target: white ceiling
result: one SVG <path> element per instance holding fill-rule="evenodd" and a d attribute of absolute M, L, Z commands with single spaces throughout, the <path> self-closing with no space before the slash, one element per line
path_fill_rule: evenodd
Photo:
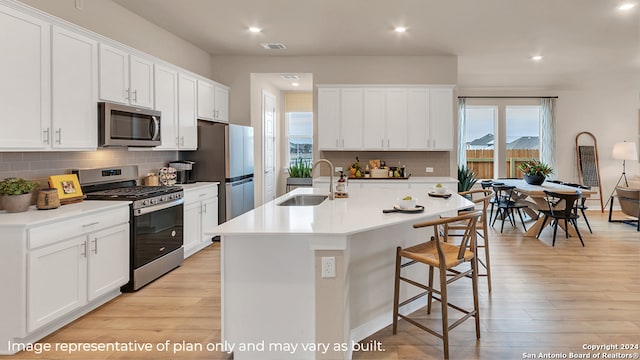
<path fill-rule="evenodd" d="M 283 55 L 287 56 L 348 55 L 457 55 L 459 62 L 458 85 L 465 88 L 520 87 L 557 89 L 594 74 L 640 72 L 640 5 L 625 13 L 615 9 L 621 0 L 231 0 L 113 0 L 119 4 L 214 55 Z M 261 47 L 262 42 L 282 42 L 288 47 L 284 50 L 266 50 Z M 408 26 L 408 32 L 401 34 L 392 31 L 395 25 Z M 256 34 L 248 32 L 248 26 L 260 26 L 264 32 Z M 530 57 L 537 54 L 543 55 L 544 59 L 538 63 L 531 62 Z"/>

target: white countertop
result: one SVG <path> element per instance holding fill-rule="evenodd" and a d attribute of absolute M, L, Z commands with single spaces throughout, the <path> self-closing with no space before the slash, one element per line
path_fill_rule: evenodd
<path fill-rule="evenodd" d="M 384 227 L 405 222 L 414 223 L 448 212 L 452 212 L 472 206 L 472 203 L 456 194 L 452 195 L 449 199 L 430 197 L 425 190 L 413 189 L 384 189 L 384 191 L 369 191 L 362 189 L 350 189 L 349 198 L 331 200 L 327 199 L 319 205 L 313 206 L 279 206 L 276 205 L 297 194 L 327 194 L 326 189 L 310 188 L 299 188 L 217 227 L 204 233 L 223 235 L 260 234 L 272 234 L 333 235 L 346 235 Z M 392 213 L 386 214 L 382 213 L 382 209 L 392 209 L 397 200 L 408 195 L 418 199 L 418 204 L 426 207 L 423 213 Z"/>
<path fill-rule="evenodd" d="M 456 183 L 459 181 L 451 177 L 424 177 L 412 176 L 407 179 L 379 178 L 364 178 L 360 179 L 356 178 L 352 178 L 348 179 L 349 182 L 370 183 L 397 183 L 401 184 L 406 183 L 418 183 L 416 184 L 426 183 L 430 184 L 435 183 Z M 328 183 L 330 179 L 329 176 L 322 176 L 313 178 L 313 181 L 316 182 Z M 340 177 L 338 176 L 334 178 L 334 183 Z"/>
<path fill-rule="evenodd" d="M 0 226 L 34 226 L 59 221 L 71 217 L 91 214 L 91 213 L 114 209 L 121 207 L 126 207 L 132 202 L 128 201 L 108 201 L 86 200 L 78 203 L 63 205 L 55 209 L 43 210 L 38 210 L 33 204 L 26 212 L 14 213 L 8 213 L 4 210 L 0 210 Z"/>
<path fill-rule="evenodd" d="M 197 183 L 185 184 L 175 184 L 178 186 L 182 187 L 184 191 L 196 190 L 202 187 L 213 185 L 217 185 L 221 183 L 219 182 L 195 182 Z"/>

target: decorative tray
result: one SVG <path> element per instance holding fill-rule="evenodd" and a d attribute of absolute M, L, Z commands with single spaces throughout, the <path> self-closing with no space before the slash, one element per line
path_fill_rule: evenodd
<path fill-rule="evenodd" d="M 349 176 L 348 178 L 351 180 L 355 179 L 356 180 L 406 180 L 410 178 L 410 176 L 406 177 L 368 177 L 370 178 L 362 177 L 355 177 Z"/>
<path fill-rule="evenodd" d="M 403 209 L 398 206 L 399 205 L 395 205 L 394 204 L 393 209 L 387 209 L 383 210 L 383 213 L 392 213 L 396 212 L 405 213 L 419 213 L 424 211 L 424 206 L 420 205 L 416 205 L 416 207 L 412 209 Z"/>
<path fill-rule="evenodd" d="M 428 195 L 432 197 L 444 198 L 446 199 L 450 198 L 452 194 L 450 193 L 441 194 L 434 192 L 429 192 Z"/>

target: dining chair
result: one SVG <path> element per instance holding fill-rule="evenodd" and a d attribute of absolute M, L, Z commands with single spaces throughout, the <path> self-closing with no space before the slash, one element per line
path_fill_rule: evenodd
<path fill-rule="evenodd" d="M 548 205 L 548 209 L 542 209 L 538 211 L 545 216 L 541 227 L 536 237 L 539 238 L 549 218 L 553 218 L 554 222 L 554 228 L 552 246 L 555 246 L 556 237 L 558 224 L 561 219 L 564 223 L 564 227 L 567 240 L 569 236 L 569 230 L 568 226 L 569 222 L 574 227 L 583 247 L 585 246 L 577 224 L 577 219 L 579 218 L 577 205 L 582 196 L 581 190 L 576 190 L 576 193 L 571 194 L 563 193 L 559 193 L 543 190 L 546 196 L 545 199 Z M 563 201 L 564 203 L 564 207 L 558 208 Z"/>
<path fill-rule="evenodd" d="M 515 209 L 517 211 L 524 229 L 526 232 L 526 226 L 523 218 L 521 209 L 529 207 L 528 205 L 512 200 L 516 186 L 501 185 L 494 182 L 493 187 L 495 201 L 497 208 L 496 213 L 491 224 L 492 228 L 499 216 L 502 215 L 501 234 L 503 231 L 504 223 L 507 218 L 510 219 L 512 226 L 516 226 L 515 222 L 514 211 Z"/>
<path fill-rule="evenodd" d="M 475 327 L 476 339 L 480 339 L 480 322 L 478 300 L 478 293 L 476 243 L 476 224 L 482 214 L 479 210 L 458 216 L 438 219 L 413 225 L 414 229 L 432 227 L 433 232 L 430 241 L 406 248 L 397 247 L 396 254 L 393 319 L 392 334 L 397 334 L 398 319 L 404 319 L 409 323 L 443 340 L 444 359 L 449 359 L 449 331 L 471 317 L 475 318 Z M 420 323 L 416 319 L 400 313 L 399 308 L 424 297 L 427 294 L 427 314 L 431 314 L 433 300 L 441 302 L 441 333 Z M 449 302 L 447 286 L 453 282 L 468 277 L 472 279 L 473 309 L 465 309 Z M 461 221 L 466 222 L 466 227 L 460 245 L 454 245 L 443 241 L 448 237 L 446 233 L 441 234 L 438 227 Z M 428 284 L 424 284 L 402 275 L 402 269 L 416 264 L 428 265 Z M 401 281 L 424 290 L 418 294 L 400 303 L 400 287 Z M 449 325 L 448 307 L 450 307 L 460 312 L 464 315 L 456 321 Z M 449 279 L 447 274 L 458 266 L 467 262 L 471 264 L 470 268 L 459 272 Z M 439 289 L 434 288 L 434 269 L 439 269 Z"/>
<path fill-rule="evenodd" d="M 585 212 L 588 208 L 585 203 L 586 203 L 587 198 L 585 197 L 581 197 L 580 201 L 577 205 L 578 209 L 582 212 L 581 213 L 590 232 L 591 233 L 593 233 L 589 222 Z M 563 185 L 569 186 L 577 188 L 587 190 L 592 189 L 588 186 L 572 183 L 563 183 Z"/>
<path fill-rule="evenodd" d="M 492 192 L 492 186 L 494 182 L 493 180 L 482 180 L 481 183 L 481 188 L 484 189 L 491 189 Z M 495 203 L 495 199 L 492 197 L 489 202 L 490 206 L 489 216 L 489 220 L 488 220 L 490 223 L 493 216 L 493 214 Z"/>

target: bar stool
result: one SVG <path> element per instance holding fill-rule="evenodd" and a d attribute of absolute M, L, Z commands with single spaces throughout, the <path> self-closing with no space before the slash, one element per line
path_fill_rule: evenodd
<path fill-rule="evenodd" d="M 463 215 L 415 224 L 413 228 L 433 227 L 433 235 L 430 241 L 406 248 L 397 247 L 396 254 L 396 265 L 394 295 L 393 324 L 392 328 L 393 334 L 397 334 L 397 326 L 399 317 L 443 340 L 444 354 L 444 359 L 449 359 L 449 331 L 471 317 L 475 318 L 476 339 L 480 339 L 480 323 L 478 301 L 476 242 L 476 225 L 478 220 L 482 215 L 482 211 L 474 211 Z M 399 312 L 399 307 L 410 303 L 423 297 L 427 294 L 427 314 L 431 313 L 432 300 L 440 301 L 442 314 L 442 332 L 440 333 Z M 468 310 L 448 302 L 447 293 L 447 285 L 467 276 L 471 277 L 474 306 L 474 310 Z M 459 246 L 440 241 L 447 239 L 447 234 L 440 235 L 439 226 L 453 223 L 465 221 L 467 224 Z M 428 276 L 428 286 L 402 276 L 401 269 L 421 262 L 429 267 Z M 424 291 L 400 303 L 399 298 L 400 280 L 424 290 Z M 449 326 L 448 314 L 448 306 L 465 314 Z M 448 271 L 466 262 L 470 262 L 470 269 L 458 272 L 448 279 Z M 434 268 L 439 270 L 440 289 L 433 288 Z M 402 258 L 407 258 L 408 262 L 402 263 Z"/>
<path fill-rule="evenodd" d="M 484 262 L 479 253 L 477 259 L 478 263 L 486 270 L 482 272 L 478 268 L 478 276 L 483 277 L 487 277 L 487 281 L 488 291 L 491 292 L 491 277 L 490 262 L 489 239 L 488 225 L 487 214 L 487 210 L 490 200 L 494 199 L 493 191 L 488 189 L 477 189 L 469 191 L 460 192 L 459 195 L 469 198 L 474 204 L 481 204 L 481 210 L 482 214 L 476 225 L 477 233 L 482 239 L 482 243 L 479 241 L 476 242 L 476 248 L 484 250 Z M 460 231 L 466 229 L 466 225 L 463 221 L 462 223 L 449 224 L 445 225 L 445 232 L 449 237 L 456 236 L 461 236 Z M 459 215 L 466 213 L 468 211 L 460 211 Z"/>

